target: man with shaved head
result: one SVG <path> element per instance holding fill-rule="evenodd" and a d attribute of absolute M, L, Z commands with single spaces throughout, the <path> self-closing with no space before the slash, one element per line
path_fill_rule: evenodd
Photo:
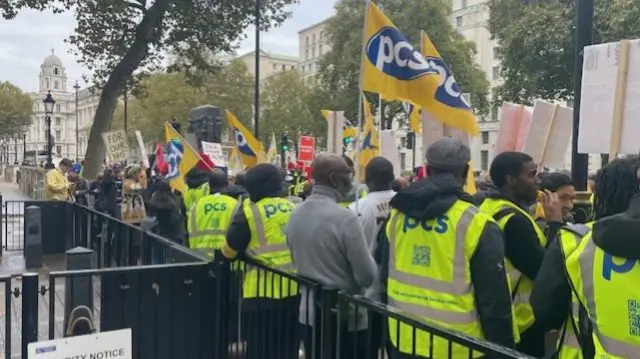
<path fill-rule="evenodd" d="M 288 245 L 291 251 L 294 266 L 298 274 L 316 281 L 325 287 L 334 288 L 352 294 L 364 294 L 366 288 L 372 285 L 376 272 L 376 265 L 367 247 L 363 228 L 356 214 L 352 211 L 339 205 L 351 191 L 353 171 L 341 157 L 333 154 L 322 154 L 316 158 L 312 164 L 312 176 L 314 183 L 310 196 L 295 209 L 285 229 Z M 313 357 L 311 350 L 317 350 L 315 357 L 320 357 L 319 346 L 312 346 L 313 328 L 317 323 L 316 338 L 319 342 L 322 331 L 319 312 L 314 312 L 313 295 L 308 292 L 307 288 L 301 287 L 300 314 L 298 318 L 308 332 L 304 337 L 305 358 Z M 343 320 L 344 329 L 340 330 L 341 357 L 351 357 L 356 349 L 353 346 L 367 341 L 355 341 L 356 335 L 366 335 L 349 329 L 357 325 L 356 330 L 361 331 L 367 329 L 367 314 L 363 307 L 357 314 Z M 337 316 L 328 324 L 332 329 L 336 327 Z M 337 357 L 334 346 L 330 357 Z M 359 352 L 364 353 L 363 348 L 359 348 Z"/>

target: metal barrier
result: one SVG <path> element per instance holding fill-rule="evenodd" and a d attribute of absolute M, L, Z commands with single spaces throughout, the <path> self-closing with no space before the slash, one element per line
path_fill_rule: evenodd
<path fill-rule="evenodd" d="M 4 352 L 4 358 L 25 358 L 28 342 L 65 337 L 69 312 L 68 291 L 70 283 L 79 280 L 86 284 L 97 331 L 105 331 L 132 328 L 133 359 L 221 358 L 272 359 L 396 358 L 398 353 L 390 343 L 387 327 L 389 320 L 402 322 L 403 339 L 413 339 L 410 350 L 422 357 L 443 358 L 473 358 L 483 354 L 489 357 L 512 358 L 529 358 L 522 354 L 442 328 L 378 303 L 323 287 L 319 283 L 251 259 L 228 262 L 218 253 L 213 261 L 174 242 L 85 206 L 68 203 L 68 213 L 72 217 L 68 235 L 70 246 L 83 245 L 94 250 L 98 259 L 99 269 L 56 271 L 40 274 L 26 273 L 16 277 L 0 277 L 4 299 L 4 320 L 0 320 L 0 353 Z M 434 340 L 448 349 L 446 355 L 430 356 Z"/>

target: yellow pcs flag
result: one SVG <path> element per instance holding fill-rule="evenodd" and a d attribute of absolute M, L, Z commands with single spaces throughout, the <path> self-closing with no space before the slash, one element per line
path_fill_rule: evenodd
<path fill-rule="evenodd" d="M 274 163 L 276 159 L 277 153 L 277 147 L 276 138 L 274 133 L 272 133 L 272 134 L 269 147 L 266 156 L 266 162 L 269 163 Z"/>
<path fill-rule="evenodd" d="M 250 168 L 263 161 L 264 157 L 264 152 L 262 144 L 251 133 L 230 111 L 225 110 L 226 116 L 234 137 L 235 145 L 240 161 L 244 167 Z"/>
<path fill-rule="evenodd" d="M 410 122 L 410 126 L 413 132 L 417 134 L 421 132 L 421 113 L 420 108 L 412 104 L 407 102 L 403 102 L 403 106 L 406 113 L 409 118 Z"/>
<path fill-rule="evenodd" d="M 439 83 L 434 95 L 434 99 L 433 103 L 425 107 L 435 118 L 445 124 L 456 128 L 473 135 L 478 135 L 478 127 L 475 116 L 470 105 L 465 98 L 451 71 L 444 61 L 426 33 L 421 32 L 421 52 L 428 64 L 439 72 Z"/>
<path fill-rule="evenodd" d="M 468 163 L 469 167 L 469 170 L 468 170 L 466 183 L 464 187 L 465 192 L 469 193 L 470 194 L 475 194 L 477 191 L 475 180 L 473 173 L 472 167 L 471 166 L 471 162 Z"/>
<path fill-rule="evenodd" d="M 356 137 L 357 135 L 357 129 L 354 127 L 350 126 L 343 128 L 343 141 L 345 138 L 352 137 Z M 321 112 L 324 118 L 328 121 L 330 120 L 332 115 L 333 115 L 333 111 L 327 110 L 321 110 Z"/>
<path fill-rule="evenodd" d="M 164 123 L 165 135 L 165 148 L 164 152 L 167 159 L 168 169 L 168 173 L 166 177 L 170 182 L 172 188 L 179 191 L 184 194 L 186 191 L 187 187 L 184 181 L 184 177 L 201 159 L 199 155 L 175 129 L 167 122 Z"/>
<path fill-rule="evenodd" d="M 379 152 L 379 142 L 377 130 L 374 123 L 369 103 L 364 94 L 362 94 L 363 100 L 365 122 L 362 135 L 362 140 L 360 148 L 359 161 L 360 164 L 364 169 L 370 160 L 377 156 Z"/>
<path fill-rule="evenodd" d="M 364 30 L 364 38 L 361 67 L 361 90 L 380 94 L 384 99 L 392 101 L 407 101 L 419 107 L 428 107 L 435 102 L 435 95 L 439 82 L 439 75 L 438 70 L 430 65 L 423 57 L 409 42 L 405 36 L 384 14 L 374 3 L 368 1 L 366 12 Z"/>

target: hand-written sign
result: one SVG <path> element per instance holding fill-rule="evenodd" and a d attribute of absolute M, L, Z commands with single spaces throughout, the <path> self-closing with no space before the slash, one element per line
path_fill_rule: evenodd
<path fill-rule="evenodd" d="M 131 329 L 119 330 L 52 340 L 37 342 L 28 344 L 28 359 L 105 359 L 109 358 L 120 359 L 133 359 L 132 352 Z"/>
<path fill-rule="evenodd" d="M 124 130 L 117 130 L 103 133 L 102 135 L 105 145 L 107 154 L 111 162 L 121 162 L 127 160 L 129 156 L 129 149 L 126 134 Z"/>

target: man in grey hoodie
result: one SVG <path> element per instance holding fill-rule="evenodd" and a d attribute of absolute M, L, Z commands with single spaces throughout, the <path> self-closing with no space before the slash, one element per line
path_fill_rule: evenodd
<path fill-rule="evenodd" d="M 355 213 L 338 205 L 351 190 L 352 171 L 341 157 L 333 154 L 324 154 L 317 157 L 312 164 L 312 176 L 314 183 L 311 195 L 293 211 L 285 230 L 293 262 L 298 274 L 318 282 L 324 287 L 344 291 L 350 294 L 364 294 L 365 290 L 373 284 L 376 272 L 376 265 L 367 247 L 363 228 Z M 366 334 L 356 332 L 367 329 L 367 310 L 359 310 L 357 316 L 352 307 L 349 315 L 344 318 L 336 318 L 344 328 L 340 330 L 341 357 L 347 358 L 353 356 L 356 335 L 363 339 Z M 312 349 L 318 350 L 320 345 L 312 346 L 313 328 L 316 323 L 320 326 L 320 313 L 315 311 L 314 298 L 309 298 L 310 292 L 301 285 L 301 299 L 299 319 L 307 333 L 304 337 L 306 358 L 312 358 Z M 316 328 L 316 343 L 319 343 L 322 328 Z M 331 357 L 337 357 L 334 345 Z M 315 357 L 319 358 L 321 353 L 317 352 Z M 337 323 L 328 324 L 335 328 Z M 359 340 L 361 345 L 367 341 Z M 358 348 L 362 354 L 363 348 Z"/>

